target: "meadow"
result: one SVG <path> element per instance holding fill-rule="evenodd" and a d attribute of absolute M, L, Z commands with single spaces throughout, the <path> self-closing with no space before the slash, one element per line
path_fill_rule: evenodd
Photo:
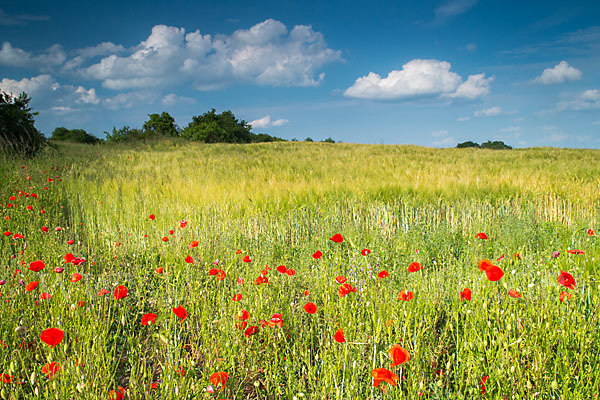
<path fill-rule="evenodd" d="M 594 399 L 600 391 L 600 310 L 598 270 L 600 253 L 600 151 L 544 148 L 503 151 L 325 143 L 203 144 L 166 140 L 132 145 L 96 146 L 55 143 L 34 160 L 0 160 L 2 233 L 0 244 L 0 382 L 1 399 L 121 399 L 414 399 Z"/>

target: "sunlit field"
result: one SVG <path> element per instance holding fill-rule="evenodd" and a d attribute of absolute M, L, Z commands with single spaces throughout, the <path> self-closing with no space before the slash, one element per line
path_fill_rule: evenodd
<path fill-rule="evenodd" d="M 600 151 L 545 148 L 503 151 L 318 143 L 276 143 L 237 145 L 208 145 L 174 141 L 158 141 L 129 146 L 55 144 L 35 160 L 1 160 L 0 323 L 0 386 L 2 399 L 247 399 L 595 399 L 600 391 L 600 261 Z"/>

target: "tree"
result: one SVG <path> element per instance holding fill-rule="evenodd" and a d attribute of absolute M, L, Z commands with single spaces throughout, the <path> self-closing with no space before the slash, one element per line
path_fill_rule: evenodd
<path fill-rule="evenodd" d="M 93 135 L 88 133 L 83 129 L 74 129 L 70 130 L 64 127 L 56 127 L 52 133 L 51 139 L 59 141 L 69 141 L 78 143 L 91 144 L 95 144 L 103 141 Z"/>
<path fill-rule="evenodd" d="M 458 143 L 456 147 L 457 148 L 478 148 L 480 147 L 478 143 L 471 141 L 465 141 L 467 142 Z"/>
<path fill-rule="evenodd" d="M 148 115 L 150 119 L 144 123 L 143 127 L 146 137 L 163 136 L 169 137 L 173 137 L 178 136 L 178 130 L 175 124 L 175 119 L 166 112 L 162 112 L 162 115 L 156 114 L 150 114 Z"/>
<path fill-rule="evenodd" d="M 39 149 L 46 144 L 46 139 L 34 126 L 34 117 L 37 113 L 33 112 L 28 103 L 32 100 L 24 92 L 15 97 L 10 94 L 0 91 L 0 145 L 4 153 L 8 155 L 21 155 L 29 157 L 33 156 Z"/>
<path fill-rule="evenodd" d="M 481 148 L 484 149 L 501 150 L 505 150 L 512 149 L 512 146 L 507 145 L 502 141 L 488 141 L 481 144 Z"/>
<path fill-rule="evenodd" d="M 129 141 L 134 140 L 140 140 L 144 138 L 144 133 L 142 130 L 133 128 L 133 129 L 128 126 L 123 126 L 117 130 L 115 127 L 113 127 L 112 134 L 105 132 L 107 142 L 116 143 L 120 143 Z"/>

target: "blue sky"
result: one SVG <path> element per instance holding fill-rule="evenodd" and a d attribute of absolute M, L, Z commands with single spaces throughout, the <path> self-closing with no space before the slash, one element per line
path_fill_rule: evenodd
<path fill-rule="evenodd" d="M 136 1 L 118 2 L 44 1 L 14 2 L 0 1 L 0 89 L 13 93 L 28 92 L 34 109 L 39 112 L 35 125 L 48 136 L 55 127 L 82 128 L 100 137 L 114 126 L 140 127 L 150 113 L 169 112 L 183 129 L 195 116 L 214 108 L 220 111 L 231 109 L 238 118 L 253 122 L 254 132 L 263 132 L 289 139 L 333 139 L 346 142 L 398 144 L 451 147 L 462 141 L 502 140 L 515 147 L 546 146 L 600 148 L 600 3 L 589 1 L 512 1 L 445 0 L 439 1 L 251 1 L 190 2 L 184 1 Z"/>

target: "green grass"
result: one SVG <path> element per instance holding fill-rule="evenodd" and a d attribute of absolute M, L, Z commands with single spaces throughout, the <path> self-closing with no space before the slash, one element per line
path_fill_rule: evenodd
<path fill-rule="evenodd" d="M 0 370 L 22 384 L 2 384 L 2 398 L 108 398 L 109 390 L 127 386 L 126 398 L 238 399 L 243 398 L 400 398 L 461 399 L 483 398 L 481 380 L 488 375 L 486 399 L 589 398 L 600 392 L 598 238 L 587 234 L 589 227 L 599 231 L 600 151 L 545 148 L 503 151 L 318 143 L 277 143 L 242 145 L 208 145 L 165 141 L 118 147 L 57 144 L 33 161 L 0 161 L 2 208 L 2 230 L 25 235 L 21 240 L 2 236 L 0 278 L 7 281 L 0 289 L 0 339 L 7 346 L 0 349 Z M 373 387 L 371 370 L 392 365 L 387 351 L 397 343 L 410 353 L 410 361 L 391 370 L 401 378 L 387 393 Z M 482 259 L 494 260 L 505 255 L 497 264 L 506 272 L 500 282 L 490 282 L 476 264 Z M 52 326 L 65 330 L 64 342 L 52 349 L 40 341 L 40 332 Z M 210 375 L 225 370 L 230 376 L 223 392 L 207 393 Z M 241 309 L 250 311 L 248 326 L 259 326 L 258 333 L 248 338 L 236 326 Z M 62 275 L 52 272 L 69 252 L 89 260 L 81 266 L 66 265 Z M 337 275 L 345 275 L 358 292 L 338 297 Z M 561 269 L 574 275 L 577 289 L 567 290 L 556 282 Z M 61 370 L 52 381 L 40 371 L 50 361 L 61 362 Z M 283 327 L 260 326 L 275 313 L 282 313 Z M 118 284 L 128 287 L 128 297 L 113 301 L 112 294 Z M 189 316 L 181 323 L 170 309 L 183 304 Z M 30 261 L 45 260 L 46 268 L 39 273 L 27 270 Z M 141 326 L 142 315 L 152 312 L 158 315 L 155 325 Z M 297 271 L 294 276 L 280 275 L 275 269 L 280 263 Z M 25 292 L 20 280 L 41 282 L 35 291 Z M 267 264 L 269 284 L 253 283 Z M 461 303 L 459 293 L 465 288 L 472 289 L 472 301 Z M 398 301 L 400 290 L 414 291 L 413 301 Z M 224 281 L 207 273 L 212 267 L 226 271 Z M 19 197 L 15 189 L 38 193 L 38 199 Z M 332 340 L 337 329 L 344 329 L 346 344 Z M 317 314 L 307 314 L 303 308 L 308 301 L 317 305 Z M 414 260 L 425 268 L 412 274 L 406 270 Z M 565 304 L 558 300 L 561 290 L 573 293 Z M 335 232 L 344 235 L 342 244 L 328 240 Z M 85 276 L 78 283 L 68 281 L 74 271 Z M 518 300 L 507 295 L 512 287 L 524 296 Z M 567 255 L 574 248 L 585 250 L 585 255 Z M 486 232 L 490 240 L 475 239 L 477 232 Z M 318 261 L 311 257 L 317 249 L 325 255 Z M 53 296 L 50 300 L 39 300 L 43 291 Z M 237 292 L 244 296 L 238 303 L 231 300 Z M 375 278 L 385 268 L 389 278 Z M 363 247 L 372 250 L 367 257 L 360 254 Z M 100 289 L 110 290 L 110 295 L 98 296 Z M 195 264 L 183 261 L 190 254 Z M 195 239 L 199 247 L 187 247 Z"/>

